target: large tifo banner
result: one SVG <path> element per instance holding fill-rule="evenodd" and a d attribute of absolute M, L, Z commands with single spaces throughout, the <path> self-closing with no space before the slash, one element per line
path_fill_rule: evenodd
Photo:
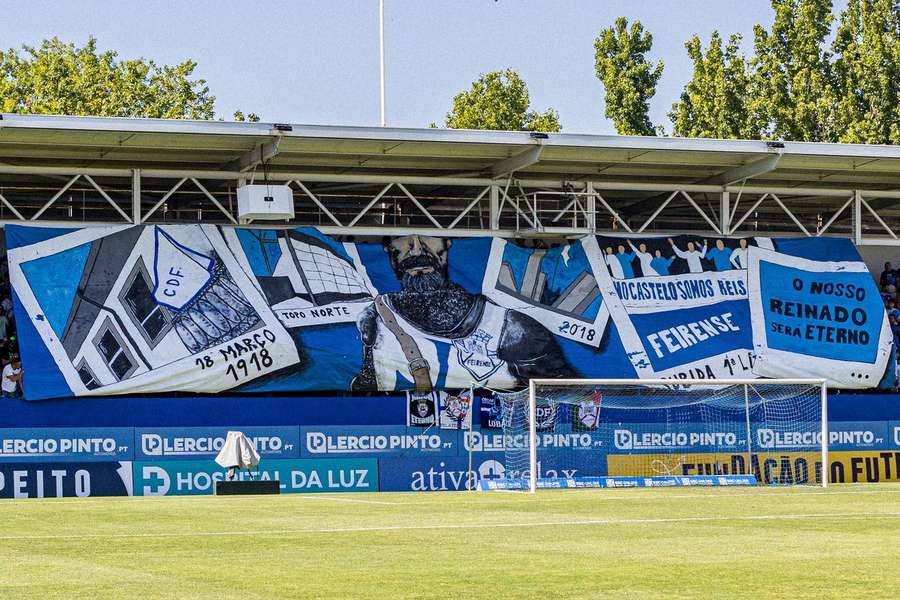
<path fill-rule="evenodd" d="M 547 248 L 496 238 L 455 239 L 408 235 L 373 243 L 346 243 L 311 228 L 280 230 L 226 228 L 210 225 L 133 226 L 63 229 L 8 225 L 5 229 L 28 399 L 169 392 L 377 390 L 458 390 L 470 387 L 515 388 L 536 377 L 647 378 L 722 378 L 789 377 L 826 378 L 835 387 L 864 388 L 892 382 L 892 337 L 877 288 L 855 248 L 847 239 L 807 239 L 591 236 Z"/>

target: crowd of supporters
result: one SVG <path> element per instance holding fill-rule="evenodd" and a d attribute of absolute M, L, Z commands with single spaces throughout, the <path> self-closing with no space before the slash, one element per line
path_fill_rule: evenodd
<path fill-rule="evenodd" d="M 7 264 L 5 260 L 0 263 L 0 372 L 2 376 L 0 383 L 3 397 L 17 397 L 21 395 L 22 387 L 22 371 L 18 353 L 18 344 Z"/>
<path fill-rule="evenodd" d="M 893 268 L 892 263 L 886 262 L 879 278 L 879 286 L 892 333 L 895 348 L 900 348 L 900 288 L 900 270 Z M 900 382 L 900 351 L 897 354 L 897 362 L 895 370 L 898 382 Z"/>

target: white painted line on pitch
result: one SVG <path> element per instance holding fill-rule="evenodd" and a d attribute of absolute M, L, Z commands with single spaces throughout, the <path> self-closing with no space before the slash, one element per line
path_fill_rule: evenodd
<path fill-rule="evenodd" d="M 74 497 L 0 499 L 0 508 L 16 508 L 21 509 L 27 506 L 42 505 L 48 505 L 57 508 L 71 508 L 76 509 L 87 504 L 99 504 L 101 509 L 109 505 L 135 501 L 160 502 L 170 501 L 175 498 L 179 498 L 183 500 L 189 499 L 193 502 L 198 502 L 204 499 L 215 502 L 220 502 L 221 496 L 217 497 L 212 495 L 184 495 L 180 496 L 140 496 L 73 498 Z M 283 494 L 276 497 L 288 496 L 292 498 L 311 500 L 330 500 L 349 503 L 398 506 L 403 505 L 412 505 L 408 502 L 402 502 L 360 499 L 356 498 L 344 498 L 333 496 L 327 496 L 311 493 L 301 494 Z M 261 497 L 253 495 L 237 495 L 228 497 L 227 501 L 232 502 L 248 501 L 252 500 L 259 501 Z"/>
<path fill-rule="evenodd" d="M 272 531 L 246 530 L 202 532 L 144 533 L 23 535 L 19 536 L 5 535 L 0 537 L 1 541 L 26 541 L 80 539 L 136 539 L 159 538 L 226 537 L 280 536 L 310 534 L 355 533 L 370 533 L 400 531 L 435 530 L 471 530 L 504 529 L 561 526 L 636 525 L 678 523 L 786 520 L 837 519 L 857 520 L 862 519 L 900 519 L 900 513 L 801 513 L 765 515 L 711 517 L 671 517 L 640 519 L 598 519 L 503 523 L 461 524 L 435 524 L 334 528 L 286 529 Z"/>
<path fill-rule="evenodd" d="M 794 492 L 782 487 L 771 490 L 767 489 L 760 489 L 752 491 L 739 491 L 735 488 L 729 488 L 729 492 L 714 493 L 708 492 L 699 492 L 695 494 L 661 494 L 656 491 L 652 491 L 640 494 L 627 492 L 638 488 L 604 489 L 609 495 L 595 495 L 600 490 L 592 489 L 577 489 L 567 490 L 565 494 L 542 497 L 542 493 L 552 490 L 539 490 L 536 496 L 522 491 L 503 491 L 522 498 L 522 502 L 550 502 L 571 501 L 575 498 L 566 494 L 577 494 L 588 497 L 582 500 L 598 501 L 615 500 L 619 501 L 679 499 L 692 498 L 696 499 L 717 498 L 732 499 L 746 497 L 770 497 L 774 498 L 781 494 L 786 498 L 797 496 L 818 496 L 827 497 L 835 495 L 872 494 L 895 494 L 900 493 L 900 488 L 894 489 L 860 489 L 856 491 L 840 490 Z M 483 493 L 480 497 L 486 498 L 495 494 L 495 490 Z M 425 500 L 424 502 L 417 502 L 416 505 L 438 502 L 440 501 Z"/>
<path fill-rule="evenodd" d="M 579 496 L 578 500 L 603 501 L 614 501 L 659 500 L 692 498 L 697 499 L 730 499 L 746 497 L 777 497 L 782 493 L 783 497 L 804 496 L 823 496 L 865 494 L 900 494 L 900 489 L 894 481 L 874 484 L 834 484 L 839 485 L 873 486 L 848 489 L 829 488 L 818 491 L 794 491 L 788 487 L 763 487 L 743 489 L 729 487 L 727 492 L 720 490 L 714 493 L 709 487 L 692 494 L 678 494 L 660 493 L 656 490 L 637 493 L 639 488 L 628 488 L 603 490 L 595 489 L 581 489 L 567 490 L 565 494 L 550 496 L 542 495 L 546 492 L 559 490 L 542 490 L 536 495 L 513 491 L 502 495 L 504 500 L 517 497 L 526 503 L 571 501 Z M 197 502 L 204 499 L 218 502 L 220 497 L 212 495 L 184 495 L 180 496 L 134 496 L 39 498 L 0 499 L 0 508 L 20 508 L 36 505 L 52 505 L 57 508 L 76 508 L 88 504 L 110 504 L 140 501 L 157 502 L 169 501 L 175 498 Z M 345 498 L 315 494 L 282 494 L 278 497 L 310 499 L 332 499 L 336 501 L 371 504 L 400 505 L 415 507 L 430 504 L 445 504 L 445 496 L 436 497 L 432 494 L 465 494 L 463 490 L 437 490 L 433 492 L 381 492 L 380 496 L 411 498 L 409 502 L 382 501 Z M 488 499 L 502 497 L 493 491 L 479 493 L 468 498 Z M 227 501 L 259 501 L 259 496 L 229 496 Z"/>
<path fill-rule="evenodd" d="M 326 496 L 314 494 L 298 494 L 299 498 L 307 500 L 330 500 L 340 502 L 364 504 L 377 505 L 388 505 L 397 506 L 408 505 L 409 503 L 385 501 L 368 500 L 353 498 L 348 498 L 332 496 Z"/>
<path fill-rule="evenodd" d="M 711 488 L 698 489 L 696 494 L 679 494 L 661 493 L 659 489 L 639 492 L 639 488 L 605 489 L 570 489 L 563 494 L 548 496 L 543 493 L 562 490 L 541 490 L 536 495 L 513 491 L 502 495 L 504 500 L 517 497 L 526 503 L 571 501 L 580 496 L 579 500 L 602 501 L 613 500 L 618 501 L 721 498 L 730 499 L 745 497 L 768 497 L 818 496 L 866 494 L 900 494 L 900 485 L 895 481 L 869 484 L 834 484 L 842 486 L 861 486 L 849 489 L 821 488 L 817 491 L 791 491 L 795 488 L 785 487 L 730 488 L 713 492 Z M 169 501 L 174 498 L 196 502 L 207 500 L 218 502 L 220 497 L 212 495 L 183 495 L 179 496 L 120 496 L 76 498 L 72 497 L 63 497 L 0 499 L 0 508 L 20 508 L 36 505 L 52 505 L 57 508 L 66 507 L 76 508 L 88 504 L 110 504 L 140 501 L 157 502 Z M 465 490 L 437 490 L 433 492 L 380 492 L 379 496 L 412 498 L 411 502 L 377 501 L 305 493 L 297 494 L 280 494 L 279 498 L 329 499 L 356 503 L 417 506 L 446 502 L 441 492 L 448 494 L 466 494 Z M 472 494 L 469 498 L 487 499 L 501 497 L 495 491 Z M 227 501 L 260 501 L 260 496 L 229 496 Z"/>

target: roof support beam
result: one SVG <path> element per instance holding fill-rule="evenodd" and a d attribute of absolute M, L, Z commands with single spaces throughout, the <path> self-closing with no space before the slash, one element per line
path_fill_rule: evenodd
<path fill-rule="evenodd" d="M 235 225 L 239 224 L 234 218 L 229 211 L 225 209 L 217 199 L 195 178 L 190 179 L 210 201 Z"/>
<path fill-rule="evenodd" d="M 441 229 L 444 228 L 419 201 L 414 195 L 410 193 L 406 187 L 402 184 L 398 182 L 397 186 L 407 197 L 429 220 L 436 228 Z"/>
<path fill-rule="evenodd" d="M 491 166 L 491 174 L 493 178 L 500 178 L 537 163 L 543 150 L 543 145 L 536 145 L 524 151 L 498 162 Z"/>
<path fill-rule="evenodd" d="M 848 199 L 832 216 L 824 225 L 821 229 L 817 234 L 819 236 L 823 235 L 853 201 L 855 196 L 851 195 Z"/>
<path fill-rule="evenodd" d="M 281 139 L 280 137 L 269 142 L 259 145 L 238 158 L 224 165 L 223 169 L 232 171 L 245 172 L 249 171 L 266 162 L 278 154 L 278 150 Z"/>
<path fill-rule="evenodd" d="M 782 155 L 780 152 L 729 170 L 700 183 L 709 183 L 714 184 L 729 185 L 770 172 L 776 168 Z"/>
<path fill-rule="evenodd" d="M 350 227 L 354 226 L 368 211 L 373 206 L 387 193 L 394 184 L 393 183 L 389 183 L 363 208 L 361 212 L 356 215 L 349 224 Z"/>
<path fill-rule="evenodd" d="M 82 175 L 75 175 L 68 183 L 51 198 L 31 217 L 31 221 L 37 220 L 46 210 L 52 206 L 54 202 L 66 192 Z"/>
<path fill-rule="evenodd" d="M 897 239 L 898 237 L 894 232 L 877 213 L 869 204 L 861 194 L 860 196 L 860 202 L 872 215 L 877 221 L 887 232 L 892 238 Z"/>
<path fill-rule="evenodd" d="M 450 224 L 447 228 L 452 230 L 476 204 L 490 191 L 491 187 L 488 186 L 470 202 L 467 206 Z"/>
<path fill-rule="evenodd" d="M 107 202 L 120 214 L 125 221 L 131 223 L 132 221 L 129 217 L 112 199 L 89 175 L 83 175 L 84 179 L 88 181 Z"/>
<path fill-rule="evenodd" d="M 10 210 L 19 220 L 24 221 L 25 219 L 19 211 L 0 193 L 0 202 Z"/>
<path fill-rule="evenodd" d="M 694 183 L 698 185 L 728 186 L 738 182 L 744 182 L 748 179 L 771 171 L 775 169 L 782 155 L 781 150 L 755 161 L 727 170 L 720 174 Z M 631 216 L 651 206 L 661 198 L 662 194 L 633 203 L 622 211 Z M 715 190 L 719 192 L 728 190 Z"/>
<path fill-rule="evenodd" d="M 340 222 L 324 204 L 299 180 L 295 180 L 295 182 L 298 186 L 317 206 L 327 216 L 338 226 L 343 226 Z"/>
<path fill-rule="evenodd" d="M 157 202 L 142 216 L 141 223 L 146 222 L 149 217 L 161 206 L 180 188 L 182 184 L 186 182 L 187 178 L 186 177 L 181 179 Z"/>

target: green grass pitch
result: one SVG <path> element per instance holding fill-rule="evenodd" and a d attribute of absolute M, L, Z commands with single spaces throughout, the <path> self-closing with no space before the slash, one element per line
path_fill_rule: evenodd
<path fill-rule="evenodd" d="M 518 493 L 400 493 L 250 497 L 104 498 L 0 501 L 0 598 L 165 598 L 343 598 L 886 598 L 900 595 L 900 484 L 881 484 L 869 486 L 836 486 L 825 490 L 810 488 L 655 489 L 546 491 L 533 495 Z"/>

